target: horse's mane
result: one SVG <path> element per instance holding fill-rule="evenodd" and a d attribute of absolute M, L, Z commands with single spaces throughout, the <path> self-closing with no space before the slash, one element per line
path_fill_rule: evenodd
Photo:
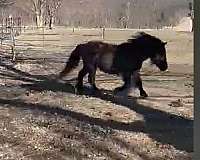
<path fill-rule="evenodd" d="M 133 38 L 128 39 L 128 43 L 133 43 L 137 42 L 142 43 L 148 43 L 161 44 L 162 42 L 160 39 L 154 36 L 148 34 L 144 32 L 137 32 L 136 34 L 131 36 Z"/>

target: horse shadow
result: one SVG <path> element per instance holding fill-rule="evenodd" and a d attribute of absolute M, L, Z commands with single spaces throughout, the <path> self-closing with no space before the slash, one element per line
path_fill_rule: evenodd
<path fill-rule="evenodd" d="M 90 124 L 93 125 L 98 125 L 104 127 L 109 127 L 113 129 L 126 131 L 133 132 L 142 132 L 148 134 L 150 138 L 154 139 L 160 143 L 173 145 L 177 149 L 189 152 L 193 152 L 193 120 L 187 119 L 187 118 L 163 111 L 143 105 L 137 102 L 137 98 L 133 97 L 129 97 L 125 98 L 120 96 L 115 96 L 111 90 L 102 89 L 99 91 L 93 91 L 90 87 L 85 86 L 82 91 L 78 93 L 80 95 L 84 95 L 89 97 L 93 97 L 104 100 L 104 101 L 108 101 L 114 104 L 121 105 L 128 108 L 137 113 L 142 115 L 145 121 L 136 121 L 128 123 L 120 122 L 112 120 L 105 120 L 97 118 L 90 117 L 83 114 L 80 114 L 74 117 L 70 114 L 72 117 Z M 67 83 L 60 82 L 56 80 L 52 79 L 47 79 L 42 81 L 30 84 L 25 84 L 20 86 L 36 91 L 45 91 L 62 92 L 74 94 L 77 94 L 75 88 L 74 83 L 75 79 L 70 79 L 72 80 L 64 81 Z"/>
<path fill-rule="evenodd" d="M 56 112 L 62 115 L 70 116 L 78 120 L 83 121 L 92 125 L 98 125 L 104 127 L 108 127 L 113 129 L 126 131 L 133 132 L 142 132 L 147 134 L 153 139 L 163 144 L 172 144 L 175 148 L 189 152 L 193 152 L 193 120 L 188 119 L 184 117 L 163 111 L 140 104 L 137 102 L 137 98 L 131 97 L 126 98 L 118 96 L 114 96 L 112 91 L 104 89 L 100 90 L 99 92 L 95 92 L 88 87 L 84 87 L 83 91 L 80 94 L 108 101 L 114 104 L 121 105 L 128 108 L 137 113 L 142 115 L 145 121 L 136 121 L 128 123 L 120 122 L 119 121 L 105 120 L 88 116 L 81 113 L 77 113 L 66 109 L 61 109 L 58 105 L 55 110 L 54 110 L 48 106 L 41 105 L 36 108 L 40 109 L 42 108 L 45 110 L 52 112 Z M 59 81 L 54 79 L 54 75 L 50 75 L 46 76 L 42 75 L 36 75 L 16 69 L 12 65 L 8 65 L 2 61 L 0 61 L 0 66 L 5 67 L 7 71 L 5 72 L 1 72 L 0 75 L 10 79 L 21 80 L 28 83 L 28 84 L 19 85 L 23 88 L 28 89 L 35 91 L 44 91 L 63 92 L 68 93 L 75 94 L 75 89 L 74 84 L 77 79 L 66 80 L 65 83 Z M 0 102 L 7 103 L 13 103 L 14 105 L 18 105 L 16 101 L 4 101 L 0 98 Z M 19 102 L 18 106 L 32 106 L 30 105 L 23 105 L 26 103 Z"/>

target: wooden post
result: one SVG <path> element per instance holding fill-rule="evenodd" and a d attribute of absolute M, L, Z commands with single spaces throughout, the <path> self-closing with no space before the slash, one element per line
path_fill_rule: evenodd
<path fill-rule="evenodd" d="M 43 50 L 45 45 L 44 43 L 45 39 L 45 37 L 44 33 L 45 35 L 44 31 L 45 33 L 44 29 L 45 29 L 43 25 L 42 30 L 43 34 L 42 32 L 43 36 Z"/>
<path fill-rule="evenodd" d="M 3 28 L 4 30 L 3 26 L 4 28 L 3 18 L 2 20 L 1 33 L 1 47 L 3 43 Z"/>
<path fill-rule="evenodd" d="M 11 51 L 13 56 L 12 57 L 12 62 L 15 62 L 16 60 L 16 53 L 14 47 L 14 45 L 11 46 Z"/>
<path fill-rule="evenodd" d="M 12 61 L 15 62 L 16 61 L 16 57 L 15 46 L 15 40 L 14 29 L 12 25 L 10 30 L 11 32 L 10 31 L 12 43 L 11 46 L 11 52 L 13 56 L 12 57 Z"/>
<path fill-rule="evenodd" d="M 21 19 L 19 16 L 17 19 L 17 27 L 19 27 L 19 32 L 21 35 L 22 32 Z"/>
<path fill-rule="evenodd" d="M 103 27 L 102 30 L 102 38 L 104 41 L 105 35 L 105 27 Z"/>
<path fill-rule="evenodd" d="M 6 30 L 6 34 L 8 31 L 8 18 L 6 18 L 6 22 L 5 26 Z"/>

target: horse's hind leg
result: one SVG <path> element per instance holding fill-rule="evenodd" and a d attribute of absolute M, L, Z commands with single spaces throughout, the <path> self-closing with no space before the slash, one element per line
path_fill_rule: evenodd
<path fill-rule="evenodd" d="M 90 67 L 89 69 L 88 82 L 90 83 L 94 90 L 98 90 L 98 89 L 95 83 L 96 69 L 96 67 Z"/>
<path fill-rule="evenodd" d="M 140 76 L 139 72 L 135 72 L 134 74 L 135 82 L 136 87 L 138 88 L 140 92 L 140 96 L 143 97 L 148 97 L 148 95 L 143 88 L 142 81 L 141 77 Z"/>
<path fill-rule="evenodd" d="M 78 74 L 78 81 L 76 85 L 77 90 L 78 89 L 81 89 L 83 86 L 83 80 L 84 76 L 88 73 L 86 66 L 85 68 L 84 66 Z"/>

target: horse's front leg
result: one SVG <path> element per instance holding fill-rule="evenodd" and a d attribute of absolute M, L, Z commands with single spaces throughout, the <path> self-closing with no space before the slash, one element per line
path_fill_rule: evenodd
<path fill-rule="evenodd" d="M 142 81 L 141 76 L 140 78 L 140 74 L 137 70 L 136 72 L 134 72 L 133 76 L 134 78 L 136 87 L 138 88 L 140 92 L 140 96 L 143 97 L 148 97 L 148 95 L 143 88 Z"/>
<path fill-rule="evenodd" d="M 95 83 L 96 69 L 98 68 L 94 67 L 89 67 L 88 83 L 89 82 L 90 83 L 94 90 L 99 90 L 96 85 Z"/>
<path fill-rule="evenodd" d="M 131 73 L 123 73 L 122 76 L 124 83 L 122 86 L 115 88 L 114 93 L 116 94 L 118 92 L 126 91 L 126 94 L 128 94 L 129 90 L 131 87 Z"/>
<path fill-rule="evenodd" d="M 86 67 L 83 67 L 79 73 L 78 74 L 78 81 L 76 85 L 76 87 L 78 90 L 83 88 L 83 79 L 84 77 L 87 73 L 88 72 Z"/>

